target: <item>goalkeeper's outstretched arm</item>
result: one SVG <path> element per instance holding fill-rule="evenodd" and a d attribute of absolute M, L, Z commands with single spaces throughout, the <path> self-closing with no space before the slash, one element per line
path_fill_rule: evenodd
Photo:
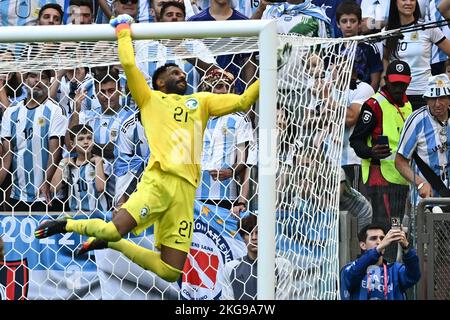
<path fill-rule="evenodd" d="M 232 94 L 209 94 L 207 98 L 207 105 L 208 111 L 211 116 L 220 116 L 232 113 L 241 111 L 245 112 L 255 103 L 259 96 L 259 91 L 260 83 L 258 79 L 246 90 L 240 95 Z"/>
<path fill-rule="evenodd" d="M 134 50 L 132 44 L 130 24 L 134 21 L 130 16 L 123 14 L 125 15 L 120 15 L 110 21 L 111 25 L 116 28 L 116 33 L 118 40 L 118 49 L 119 59 L 127 77 L 127 84 L 134 100 L 140 109 L 143 106 L 145 101 L 149 100 L 151 96 L 151 90 L 148 85 L 143 74 L 141 72 L 136 65 Z"/>

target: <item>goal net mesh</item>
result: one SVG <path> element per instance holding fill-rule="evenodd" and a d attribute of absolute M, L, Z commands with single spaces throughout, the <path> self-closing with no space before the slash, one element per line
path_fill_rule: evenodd
<path fill-rule="evenodd" d="M 251 270 L 257 266 L 248 258 L 246 241 L 254 237 L 242 229 L 240 218 L 258 213 L 258 104 L 244 114 L 239 113 L 210 119 L 203 138 L 202 175 L 195 202 L 194 223 L 186 228 L 193 232 L 193 243 L 179 282 L 168 283 L 131 262 L 117 251 L 108 248 L 77 257 L 76 249 L 87 238 L 71 233 L 38 240 L 34 238 L 34 231 L 41 221 L 69 215 L 75 218 L 99 218 L 110 221 L 113 213 L 135 189 L 149 156 L 149 150 L 136 106 L 130 94 L 118 59 L 116 42 L 93 42 L 24 43 L 0 44 L 0 85 L 2 156 L 0 204 L 0 234 L 3 240 L 4 260 L 0 259 L 0 299 L 216 299 L 223 298 L 246 299 L 256 297 L 256 279 Z M 347 97 L 356 43 L 348 40 L 279 36 L 278 64 L 277 115 L 276 142 L 278 161 L 276 180 L 276 299 L 338 299 L 338 200 L 339 172 Z M 189 93 L 205 90 L 219 92 L 224 88 L 240 94 L 258 75 L 258 38 L 203 39 L 134 41 L 137 64 L 151 86 L 154 69 L 168 62 L 177 63 L 186 73 Z M 85 160 L 74 147 L 80 134 L 73 128 L 77 124 L 88 124 L 92 129 L 93 147 Z M 129 240 L 154 250 L 153 227 L 138 236 L 128 235 Z M 50 186 L 52 206 L 46 207 L 41 183 L 52 174 Z M 238 277 L 230 283 L 230 276 L 250 271 L 250 276 Z M 54 145 L 59 140 L 63 148 L 60 152 Z M 54 174 L 47 169 L 52 166 L 57 167 Z M 100 162 L 103 170 L 97 171 Z"/>

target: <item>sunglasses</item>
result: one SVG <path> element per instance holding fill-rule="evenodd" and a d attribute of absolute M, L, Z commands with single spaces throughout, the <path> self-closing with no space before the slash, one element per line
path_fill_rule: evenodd
<path fill-rule="evenodd" d="M 130 2 L 133 4 L 137 4 L 139 0 L 120 0 L 118 1 L 122 4 L 126 4 Z"/>

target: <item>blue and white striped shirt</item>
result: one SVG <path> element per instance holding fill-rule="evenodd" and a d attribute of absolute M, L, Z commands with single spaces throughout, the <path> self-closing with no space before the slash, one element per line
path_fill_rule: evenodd
<path fill-rule="evenodd" d="M 67 11 L 69 10 L 64 10 L 64 8 L 68 8 L 69 4 L 69 0 L 2 0 L 0 3 L 0 26 L 17 26 L 32 25 L 36 24 L 37 19 L 40 8 L 49 3 L 58 3 L 65 12 L 63 17 L 63 21 L 66 21 L 67 17 Z"/>
<path fill-rule="evenodd" d="M 448 178 L 449 162 L 449 152 L 448 147 L 450 147 L 449 136 L 450 138 L 450 129 L 448 123 L 439 123 L 430 112 L 428 106 L 424 106 L 414 112 L 407 118 L 401 134 L 397 152 L 408 159 L 412 159 L 412 155 L 415 150 L 424 162 L 428 164 L 433 171 L 440 177 L 447 187 L 450 187 Z M 446 139 L 447 148 L 442 148 L 441 139 Z M 413 168 L 419 176 L 425 179 L 420 170 Z M 437 192 L 433 190 L 434 196 L 439 196 Z"/>
<path fill-rule="evenodd" d="M 208 171 L 214 169 L 231 168 L 236 162 L 236 157 L 237 145 L 247 142 L 251 143 L 253 140 L 253 132 L 251 124 L 244 114 L 240 113 L 234 113 L 226 116 L 209 118 L 204 134 L 204 139 L 201 166 L 202 164 L 202 173 L 201 182 L 196 192 L 196 199 L 222 199 L 235 200 L 237 197 L 236 181 L 231 178 L 221 181 L 218 180 L 214 181 Z"/>
<path fill-rule="evenodd" d="M 107 200 L 104 192 L 101 193 L 97 191 L 95 180 L 96 177 L 95 166 L 92 162 L 86 161 L 85 163 L 79 166 L 71 164 L 65 165 L 64 180 L 69 186 L 69 206 L 71 211 L 82 211 L 86 213 L 103 212 L 108 210 Z M 103 160 L 104 170 L 105 175 L 107 176 L 111 175 L 111 165 L 105 160 Z"/>
<path fill-rule="evenodd" d="M 437 8 L 440 4 L 442 0 L 430 0 L 429 6 L 430 16 L 430 20 L 435 21 L 439 21 L 445 19 L 441 14 Z M 432 51 L 431 64 L 437 63 L 445 61 L 449 58 L 438 46 L 434 45 L 433 44 Z M 450 28 L 446 25 L 441 27 L 440 28 L 447 39 L 450 39 Z"/>
<path fill-rule="evenodd" d="M 68 122 L 60 107 L 49 100 L 33 109 L 29 109 L 24 105 L 24 101 L 19 102 L 18 105 L 7 108 L 2 119 L 1 137 L 10 140 L 13 156 L 11 172 L 13 173 L 12 178 L 13 184 L 11 194 L 11 198 L 22 201 L 31 202 L 36 201 L 44 201 L 45 199 L 42 195 L 36 197 L 37 192 L 44 179 L 45 172 L 50 154 L 49 151 L 49 144 L 50 138 L 55 137 L 59 138 L 64 136 L 67 130 Z"/>

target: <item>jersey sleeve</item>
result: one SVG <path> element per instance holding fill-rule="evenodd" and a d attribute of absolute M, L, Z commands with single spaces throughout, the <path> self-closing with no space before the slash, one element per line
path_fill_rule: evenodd
<path fill-rule="evenodd" d="M 51 123 L 50 124 L 49 133 L 49 137 L 61 137 L 65 136 L 66 133 L 68 128 L 68 121 L 67 117 L 62 114 L 62 112 L 61 108 L 57 107 L 55 107 L 53 112 L 54 112 Z"/>
<path fill-rule="evenodd" d="M 131 39 L 131 31 L 128 29 L 121 29 L 118 34 L 118 49 L 119 59 L 125 72 L 127 80 L 127 84 L 129 88 L 133 98 L 135 100 L 138 107 L 141 108 L 144 106 L 145 102 L 151 98 L 151 90 L 147 84 L 146 80 L 144 76 L 136 65 L 135 60 L 135 56 L 133 47 Z"/>
<path fill-rule="evenodd" d="M 236 129 L 237 135 L 236 140 L 237 144 L 239 144 L 247 142 L 253 142 L 253 132 L 251 123 L 248 118 L 244 115 L 242 115 L 238 124 L 238 126 Z"/>
<path fill-rule="evenodd" d="M 366 103 L 364 103 L 361 109 L 360 115 L 356 124 L 353 132 L 350 138 L 350 144 L 353 149 L 358 156 L 364 159 L 371 158 L 371 147 L 367 146 L 367 139 L 372 133 L 376 125 L 376 116 L 374 112 L 370 106 Z"/>
<path fill-rule="evenodd" d="M 204 99 L 208 112 L 209 116 L 221 116 L 235 112 L 246 111 L 255 103 L 259 96 L 259 80 L 256 80 L 242 95 L 230 94 L 205 94 Z"/>
<path fill-rule="evenodd" d="M 1 138 L 12 138 L 13 135 L 11 131 L 11 122 L 10 118 L 11 116 L 11 112 L 12 108 L 11 107 L 7 109 L 6 110 L 2 118 L 1 125 L 1 135 L 0 133 Z"/>

